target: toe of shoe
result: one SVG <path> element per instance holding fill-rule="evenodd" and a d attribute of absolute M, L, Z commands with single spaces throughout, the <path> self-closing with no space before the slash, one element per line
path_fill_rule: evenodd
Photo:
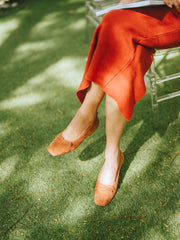
<path fill-rule="evenodd" d="M 49 153 L 53 156 L 57 156 L 70 152 L 74 149 L 74 148 L 73 144 L 72 146 L 67 145 L 67 144 L 61 141 L 60 141 L 56 140 L 58 141 L 53 141 L 48 147 L 47 149 Z"/>
<path fill-rule="evenodd" d="M 48 147 L 47 149 L 49 153 L 53 156 L 57 156 L 63 154 L 65 151 L 64 146 L 60 146 L 62 145 L 57 142 L 52 142 Z"/>
<path fill-rule="evenodd" d="M 49 153 L 53 156 L 57 156 L 58 155 L 57 152 L 56 148 L 53 146 L 51 145 L 53 144 L 50 144 L 47 149 Z"/>
<path fill-rule="evenodd" d="M 97 191 L 96 193 L 95 191 L 95 196 L 94 201 L 95 199 L 95 204 L 101 206 L 105 206 L 110 202 L 111 202 L 112 199 L 114 195 L 113 193 L 109 193 L 107 194 L 103 192 L 99 191 Z"/>

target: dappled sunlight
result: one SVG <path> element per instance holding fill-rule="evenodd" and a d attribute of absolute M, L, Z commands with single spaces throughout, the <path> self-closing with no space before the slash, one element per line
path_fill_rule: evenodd
<path fill-rule="evenodd" d="M 11 132 L 12 129 L 11 128 L 6 121 L 5 123 L 1 123 L 0 126 L 0 132 L 1 136 L 3 136 Z"/>
<path fill-rule="evenodd" d="M 80 30 L 85 28 L 86 23 L 84 19 L 81 19 L 69 25 L 68 28 L 70 30 Z"/>
<path fill-rule="evenodd" d="M 52 185 L 51 181 L 52 181 L 52 177 L 53 175 L 51 171 L 37 168 L 39 166 L 34 163 L 30 161 L 31 166 L 32 164 L 33 172 L 32 171 L 30 175 L 29 178 L 29 186 L 28 188 L 30 193 L 45 191 L 48 191 Z M 34 199 L 39 198 L 39 196 L 37 195 L 33 195 Z M 51 185 L 49 185 L 50 183 Z"/>
<path fill-rule="evenodd" d="M 26 59 L 31 57 L 31 61 L 32 59 L 35 60 L 38 56 L 39 58 L 39 54 L 40 54 L 45 51 L 45 50 L 54 48 L 55 42 L 55 40 L 42 40 L 44 41 L 35 42 L 31 42 L 20 45 L 15 51 L 14 55 L 11 60 L 11 62 L 12 64 L 17 61 L 21 61 L 26 60 Z"/>
<path fill-rule="evenodd" d="M 147 240 L 153 240 L 151 239 L 156 240 L 164 240 L 164 236 L 160 231 L 155 228 L 157 227 L 152 227 L 148 229 L 149 230 L 145 232 L 143 238 Z"/>
<path fill-rule="evenodd" d="M 24 107 L 31 106 L 53 97 L 54 92 L 50 91 L 50 90 L 54 85 L 60 89 L 61 86 L 65 86 L 74 90 L 78 87 L 82 77 L 82 73 L 78 70 L 84 63 L 81 57 L 77 57 L 75 58 L 71 57 L 63 58 L 63 59 L 52 65 L 43 72 L 36 76 L 30 79 L 23 85 L 18 88 L 12 92 L 12 97 L 8 99 L 1 102 L 0 105 L 0 109 L 4 110 L 5 109 L 11 109 L 17 107 Z"/>
<path fill-rule="evenodd" d="M 49 14 L 47 14 L 43 19 L 42 18 L 40 22 L 35 25 L 31 31 L 32 36 L 41 34 L 47 31 L 47 30 L 51 30 L 52 26 L 54 29 L 54 25 L 57 24 L 58 24 L 60 13 L 58 12 L 54 12 Z"/>
<path fill-rule="evenodd" d="M 18 19 L 14 19 L 6 21 L 3 21 L 1 18 L 0 23 L 0 46 L 7 40 L 12 33 L 12 32 L 18 28 L 20 24 L 20 20 Z"/>
<path fill-rule="evenodd" d="M 132 182 L 135 177 L 140 174 L 144 172 L 146 172 L 147 167 L 153 162 L 153 158 L 155 160 L 158 154 L 158 150 L 159 144 L 161 141 L 160 135 L 159 137 L 156 132 L 148 141 L 144 143 L 144 144 L 137 152 L 133 160 L 130 165 L 128 170 L 123 180 L 124 184 L 129 184 L 127 183 Z M 151 150 L 152 148 L 153 150 L 153 151 Z M 154 150 L 157 149 L 157 151 Z"/>
<path fill-rule="evenodd" d="M 84 6 L 80 7 L 76 10 L 76 13 L 80 13 L 84 14 L 85 12 Z"/>
<path fill-rule="evenodd" d="M 178 228 L 178 227 L 180 223 L 180 213 L 177 209 L 176 211 L 173 215 L 169 216 L 166 227 L 168 231 L 170 228 L 172 232 L 173 230 L 175 234 L 176 231 L 178 234 L 176 235 L 180 234 L 180 228 Z"/>
<path fill-rule="evenodd" d="M 14 155 L 10 157 L 5 160 L 1 163 L 0 164 L 0 182 L 2 182 L 11 175 L 15 168 L 16 164 L 16 160 L 17 160 L 15 156 Z"/>
<path fill-rule="evenodd" d="M 28 233 L 28 230 L 22 229 L 23 228 L 19 229 L 13 229 L 10 234 L 9 236 L 9 240 L 20 239 L 24 238 Z"/>
<path fill-rule="evenodd" d="M 135 137 L 142 126 L 144 122 L 142 119 L 141 121 L 140 121 L 132 126 L 131 127 L 127 127 L 129 128 L 123 133 L 121 143 L 121 148 L 123 152 L 126 151 L 126 150 Z"/>
<path fill-rule="evenodd" d="M 53 84 L 52 80 L 52 76 L 48 73 L 48 69 L 45 70 L 45 71 L 27 80 L 25 84 L 16 89 L 13 93 L 15 95 L 19 95 L 29 93 L 29 91 L 34 91 L 36 92 L 41 91 L 42 87 L 44 91 L 44 89 L 43 87 L 46 82 L 48 82 L 52 84 Z M 47 90 L 49 90 L 48 88 Z"/>
<path fill-rule="evenodd" d="M 77 223 L 78 220 L 83 218 L 84 216 L 85 220 L 87 216 L 87 212 L 90 212 L 93 208 L 94 210 L 94 206 L 91 202 L 91 197 L 85 197 L 79 196 L 79 198 L 71 200 L 72 199 L 69 199 L 69 203 L 67 208 L 65 210 L 63 214 L 60 218 L 61 221 L 63 221 L 63 223 L 67 225 L 72 224 L 72 225 Z"/>
<path fill-rule="evenodd" d="M 78 87 L 80 83 L 82 76 L 82 72 L 78 71 L 80 70 L 78 69 L 82 67 L 82 65 L 85 65 L 85 60 L 83 61 L 84 60 L 80 57 L 64 57 L 63 59 L 51 66 L 47 69 L 47 73 L 54 79 L 56 79 L 59 83 L 59 84 L 64 86 L 68 88 L 72 88 L 73 89 Z"/>
<path fill-rule="evenodd" d="M 100 165 L 103 159 L 104 161 L 104 151 L 102 154 L 97 156 L 93 158 L 92 157 L 90 162 L 88 161 L 82 162 L 81 160 L 79 161 L 78 162 L 76 166 L 76 172 L 79 174 L 83 175 L 83 176 L 87 174 L 87 175 L 89 174 L 93 174 L 97 167 L 98 169 L 99 165 L 99 163 Z"/>
<path fill-rule="evenodd" d="M 178 134 L 179 123 L 177 118 L 178 112 L 178 102 L 172 99 L 170 104 L 160 105 L 160 127 L 156 132 L 153 128 L 153 123 L 149 93 L 136 105 L 135 113 L 131 121 L 127 123 L 121 139 L 121 149 L 124 153 L 125 159 L 120 174 L 117 193 L 111 203 L 104 208 L 94 205 L 94 189 L 99 172 L 103 165 L 105 159 L 104 152 L 106 142 L 105 127 L 105 98 L 98 110 L 100 125 L 97 131 L 83 142 L 75 151 L 61 156 L 54 157 L 49 154 L 47 150 L 48 145 L 57 134 L 64 129 L 71 120 L 80 105 L 76 96 L 76 91 L 82 79 L 90 42 L 84 43 L 86 25 L 84 1 L 64 0 L 44 1 L 24 1 L 16 8 L 1 12 L 0 25 L 0 44 L 2 44 L 2 64 L 0 73 L 1 85 L 1 92 L 0 111 L 1 115 L 0 130 L 2 141 L 2 148 L 0 166 L 0 176 L 1 188 L 0 209 L 2 213 L 0 217 L 0 238 L 7 239 L 33 239 L 37 240 L 46 239 L 132 239 L 158 240 L 171 239 L 173 232 L 178 233 L 178 225 L 179 221 L 178 206 L 179 141 Z M 173 71 L 173 67 L 178 69 L 178 56 L 174 54 L 168 57 L 171 61 L 170 65 L 164 67 L 160 66 L 160 71 Z"/>
<path fill-rule="evenodd" d="M 82 73 L 80 73 L 79 69 L 82 65 L 84 63 L 81 57 L 64 57 L 64 58 L 47 68 L 46 69 L 45 71 L 34 77 L 28 80 L 24 85 L 17 89 L 16 88 L 15 94 L 19 94 L 23 92 L 24 92 L 25 89 L 29 91 L 30 89 L 38 91 L 38 86 L 43 84 L 46 82 L 52 85 L 56 84 L 56 86 L 60 86 L 62 85 L 66 87 L 71 88 L 73 89 L 78 87 L 82 77 Z M 47 88 L 47 91 L 49 91 L 49 88 Z"/>
<path fill-rule="evenodd" d="M 13 97 L 7 100 L 1 102 L 0 105 L 0 110 L 11 109 L 18 107 L 23 107 L 28 108 L 26 107 L 34 105 L 46 99 L 46 96 L 41 94 L 29 93 L 30 94 L 26 94 L 23 96 L 19 96 Z"/>
<path fill-rule="evenodd" d="M 144 143 L 139 150 L 139 151 L 143 151 L 144 149 L 146 150 L 151 149 L 153 148 L 155 152 L 157 148 L 158 151 L 158 149 L 159 145 L 161 149 L 160 143 L 161 144 L 162 143 L 162 139 L 160 135 L 159 136 L 158 132 L 154 132 L 154 134 L 150 137 L 152 138 L 150 138 L 145 142 Z M 153 147 L 156 146 L 156 148 Z"/>

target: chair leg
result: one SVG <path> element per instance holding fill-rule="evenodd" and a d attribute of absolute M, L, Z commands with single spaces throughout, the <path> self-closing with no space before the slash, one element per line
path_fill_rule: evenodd
<path fill-rule="evenodd" d="M 90 24 L 89 13 L 90 9 L 89 11 L 90 3 L 88 0 L 86 2 L 86 25 L 85 38 L 85 42 L 88 43 L 89 42 L 89 38 Z"/>
<path fill-rule="evenodd" d="M 153 116 L 154 128 L 157 129 L 159 125 L 159 113 L 158 109 L 157 92 L 157 87 L 156 80 L 155 67 L 153 62 L 149 70 L 150 83 L 151 97 L 152 108 Z"/>
<path fill-rule="evenodd" d="M 89 41 L 89 20 L 86 16 L 86 25 L 85 38 L 85 42 L 88 43 Z"/>

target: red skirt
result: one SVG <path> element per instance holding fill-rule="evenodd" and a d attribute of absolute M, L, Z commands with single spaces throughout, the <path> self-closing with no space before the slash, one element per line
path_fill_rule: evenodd
<path fill-rule="evenodd" d="M 144 76 L 152 63 L 153 57 L 154 49 L 162 49 L 180 46 L 180 15 L 175 8 L 171 9 L 165 6 L 161 7 L 153 7 L 123 10 L 113 10 L 106 14 L 97 28 L 95 32 L 92 40 L 84 74 L 82 81 L 77 91 L 77 95 L 81 103 L 83 102 L 88 88 L 92 81 L 99 84 L 105 93 L 115 99 L 123 116 L 128 120 L 132 117 L 134 106 L 146 93 L 146 89 L 144 81 Z"/>

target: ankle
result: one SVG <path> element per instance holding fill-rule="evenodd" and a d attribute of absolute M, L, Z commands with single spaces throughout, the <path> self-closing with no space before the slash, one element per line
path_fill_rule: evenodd
<path fill-rule="evenodd" d="M 78 111 L 79 117 L 80 115 L 82 120 L 83 119 L 85 121 L 92 122 L 95 118 L 97 113 L 96 109 L 85 108 L 84 106 L 81 106 Z"/>
<path fill-rule="evenodd" d="M 106 161 L 108 161 L 112 159 L 117 159 L 118 162 L 119 156 L 119 152 L 120 154 L 119 147 L 115 147 L 111 146 L 113 147 L 106 147 L 105 152 L 105 157 Z"/>
<path fill-rule="evenodd" d="M 119 158 L 120 160 L 119 153 L 119 149 L 118 152 L 114 151 L 113 153 L 111 152 L 106 151 L 105 154 L 105 160 L 102 173 L 100 179 L 101 183 L 105 185 L 113 185 L 116 177 L 117 172 L 119 165 Z"/>

